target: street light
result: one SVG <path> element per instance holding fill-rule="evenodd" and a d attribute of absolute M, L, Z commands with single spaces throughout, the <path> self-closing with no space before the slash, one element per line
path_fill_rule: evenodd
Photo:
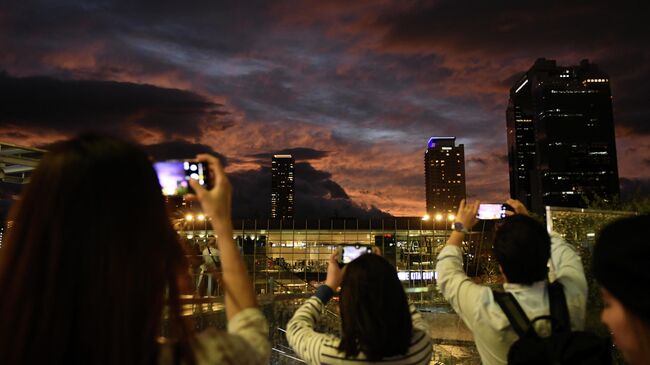
<path fill-rule="evenodd" d="M 442 221 L 443 217 L 442 214 L 438 213 L 435 217 L 436 221 Z"/>
<path fill-rule="evenodd" d="M 422 221 L 429 221 L 431 218 L 429 214 L 424 214 L 422 218 Z"/>
<path fill-rule="evenodd" d="M 192 214 L 188 214 L 185 216 L 185 220 L 188 221 L 193 221 L 193 217 L 194 218 Z"/>
<path fill-rule="evenodd" d="M 455 218 L 456 217 L 452 214 L 449 214 L 447 217 L 448 221 L 450 221 L 450 222 L 454 220 Z"/>
<path fill-rule="evenodd" d="M 199 214 L 197 217 L 197 220 L 202 221 L 206 220 L 205 219 L 205 216 L 203 214 Z"/>

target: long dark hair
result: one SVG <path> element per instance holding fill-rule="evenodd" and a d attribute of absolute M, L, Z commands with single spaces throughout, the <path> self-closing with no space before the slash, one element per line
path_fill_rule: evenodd
<path fill-rule="evenodd" d="M 413 328 L 407 299 L 394 267 L 386 260 L 380 256 L 373 254 L 364 254 L 347 265 L 341 285 L 341 297 L 340 308 L 342 324 L 342 336 L 339 348 L 348 357 L 355 357 L 362 351 L 370 361 L 376 361 L 388 357 L 407 353 L 410 346 Z"/>
<path fill-rule="evenodd" d="M 8 230 L 4 247 L 0 253 L 0 364 L 34 364 L 41 363 L 64 364 L 156 364 L 159 356 L 159 338 L 164 305 L 169 305 L 169 327 L 179 341 L 180 353 L 188 363 L 195 363 L 191 353 L 190 336 L 182 319 L 179 297 L 187 283 L 183 278 L 188 272 L 184 254 L 169 220 L 156 176 L 148 156 L 135 145 L 113 138 L 94 135 L 85 135 L 54 145 L 43 158 L 10 213 L 12 227 Z"/>

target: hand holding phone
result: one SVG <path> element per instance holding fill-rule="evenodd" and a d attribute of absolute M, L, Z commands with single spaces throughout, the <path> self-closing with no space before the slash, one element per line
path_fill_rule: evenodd
<path fill-rule="evenodd" d="M 343 274 L 342 270 L 338 261 L 338 257 L 340 256 L 340 251 L 336 250 L 331 253 L 328 261 L 327 274 L 325 282 L 325 285 L 329 286 L 333 291 L 337 291 L 342 281 Z"/>
<path fill-rule="evenodd" d="M 170 160 L 155 162 L 154 165 L 163 194 L 167 196 L 182 196 L 193 192 L 189 182 L 190 179 L 198 181 L 200 185 L 208 188 L 209 178 L 209 170 L 207 164 L 203 162 L 192 161 L 188 160 Z"/>
<path fill-rule="evenodd" d="M 347 244 L 340 247 L 340 254 L 338 258 L 339 265 L 344 265 L 349 263 L 363 254 L 372 253 L 372 247 L 370 246 L 355 244 L 351 245 Z"/>
<path fill-rule="evenodd" d="M 497 204 L 491 203 L 493 204 L 480 204 L 478 209 L 477 218 L 480 220 L 495 220 L 502 219 L 506 217 L 506 206 L 503 204 Z"/>
<path fill-rule="evenodd" d="M 188 194 L 185 198 L 191 200 L 196 200 L 200 203 L 204 213 L 212 219 L 211 222 L 218 235 L 232 235 L 232 187 L 221 163 L 217 157 L 209 154 L 200 154 L 196 156 L 198 161 L 206 163 L 210 172 L 208 177 L 209 185 L 206 189 L 198 183 L 200 182 L 191 178 L 189 182 L 195 191 L 195 194 Z"/>
<path fill-rule="evenodd" d="M 505 206 L 507 207 L 508 215 L 517 214 L 529 216 L 529 213 L 526 207 L 519 200 L 513 199 L 508 199 L 506 202 Z"/>

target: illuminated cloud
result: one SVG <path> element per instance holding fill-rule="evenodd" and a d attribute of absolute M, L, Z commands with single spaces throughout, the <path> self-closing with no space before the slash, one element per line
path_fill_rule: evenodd
<path fill-rule="evenodd" d="M 369 214 L 373 208 L 396 215 L 420 215 L 424 209 L 423 152 L 430 135 L 453 135 L 466 146 L 468 195 L 487 201 L 499 201 L 508 195 L 505 118 L 509 87 L 539 56 L 558 60 L 561 64 L 575 64 L 587 57 L 609 73 L 612 85 L 620 174 L 624 181 L 641 181 L 650 178 L 644 159 L 650 158 L 650 107 L 646 99 L 650 92 L 650 52 L 645 44 L 649 36 L 645 21 L 648 5 L 630 1 L 574 3 L 559 1 L 535 3 L 510 0 L 499 4 L 477 0 L 466 2 L 442 1 L 299 1 L 220 3 L 205 0 L 182 5 L 129 2 L 68 1 L 54 6 L 29 1 L 3 5 L 0 11 L 0 68 L 7 72 L 0 80 L 27 84 L 32 95 L 23 93 L 19 103 L 0 100 L 0 138 L 39 146 L 79 131 L 90 116 L 101 129 L 114 131 L 149 145 L 172 143 L 197 143 L 224 156 L 240 191 L 235 190 L 239 213 L 263 216 L 270 183 L 266 163 L 275 151 L 292 151 L 317 172 L 329 175 L 317 181 L 312 201 L 301 209 L 343 214 Z M 57 102 L 67 110 L 53 114 L 44 95 L 54 95 L 49 84 L 57 84 L 82 101 L 87 89 L 105 97 L 119 109 L 92 102 Z M 300 184 L 299 195 L 311 188 Z M 18 98 L 5 89 L 7 98 Z M 339 204 L 352 204 L 346 211 Z"/>

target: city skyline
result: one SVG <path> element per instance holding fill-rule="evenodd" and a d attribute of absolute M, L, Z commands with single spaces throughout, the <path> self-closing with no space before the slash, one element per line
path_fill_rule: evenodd
<path fill-rule="evenodd" d="M 214 152 L 224 160 L 233 182 L 235 216 L 268 216 L 271 172 L 268 162 L 272 153 L 292 154 L 295 158 L 297 216 L 421 216 L 426 211 L 422 156 L 427 138 L 432 135 L 454 135 L 465 146 L 468 198 L 497 202 L 509 197 L 505 112 L 509 89 L 537 58 L 544 57 L 570 66 L 586 58 L 602 67 L 610 75 L 622 192 L 629 197 L 636 187 L 650 192 L 650 106 L 647 101 L 650 73 L 648 33 L 642 9 L 630 2 L 575 4 L 554 1 L 541 4 L 509 2 L 500 7 L 479 1 L 457 2 L 268 2 L 233 4 L 196 3 L 184 6 L 132 4 L 113 2 L 67 2 L 56 5 L 28 1 L 0 6 L 0 141 L 41 147 L 91 126 L 97 129 L 135 139 L 166 158 L 191 157 L 194 152 Z"/>

